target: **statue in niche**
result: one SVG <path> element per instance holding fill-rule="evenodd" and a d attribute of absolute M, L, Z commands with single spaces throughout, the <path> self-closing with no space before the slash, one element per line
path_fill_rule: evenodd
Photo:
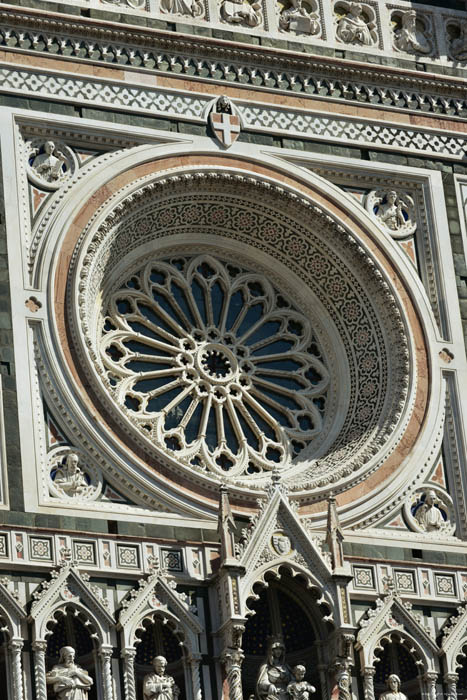
<path fill-rule="evenodd" d="M 388 228 L 393 231 L 396 231 L 404 226 L 406 222 L 403 214 L 402 207 L 403 203 L 398 196 L 397 192 L 393 191 L 389 191 L 386 196 L 386 202 L 380 204 L 376 212 L 377 218 Z"/>
<path fill-rule="evenodd" d="M 435 491 L 430 490 L 426 492 L 424 502 L 416 509 L 414 516 L 421 529 L 427 532 L 441 530 L 446 524 L 441 511 L 436 505 L 437 497 Z"/>
<path fill-rule="evenodd" d="M 260 667 L 258 674 L 256 686 L 257 697 L 261 700 L 290 700 L 289 689 L 289 684 L 297 682 L 293 675 L 291 670 L 285 660 L 285 647 L 281 639 L 275 638 L 270 639 L 266 661 Z"/>
<path fill-rule="evenodd" d="M 463 21 L 460 26 L 460 33 L 459 37 L 453 39 L 451 43 L 451 47 L 450 51 L 453 58 L 458 61 L 467 61 L 467 21 Z"/>
<path fill-rule="evenodd" d="M 93 487 L 89 485 L 88 481 L 85 474 L 79 466 L 79 456 L 75 453 L 70 451 L 65 460 L 65 464 L 57 467 L 53 481 L 55 487 L 66 495 L 72 497 L 85 495 L 89 493 Z"/>
<path fill-rule="evenodd" d="M 176 684 L 174 678 L 165 673 L 167 662 L 164 656 L 156 656 L 153 660 L 153 664 L 154 672 L 147 674 L 144 679 L 143 684 L 143 700 L 177 700 L 180 690 Z"/>
<path fill-rule="evenodd" d="M 306 669 L 304 665 L 296 665 L 292 671 L 295 680 L 288 684 L 287 689 L 289 696 L 292 700 L 309 700 L 311 694 L 316 692 L 316 688 L 304 680 Z"/>
<path fill-rule="evenodd" d="M 44 145 L 44 152 L 36 155 L 32 163 L 32 169 L 44 180 L 50 183 L 53 183 L 59 180 L 64 174 L 63 166 L 67 159 L 63 154 L 58 151 L 53 141 L 46 141 Z"/>
<path fill-rule="evenodd" d="M 60 649 L 59 663 L 53 667 L 51 671 L 46 674 L 46 684 L 51 686 L 58 700 L 87 700 L 89 690 L 93 684 L 93 680 L 89 675 L 87 671 L 83 669 L 74 662 L 75 654 L 74 648 L 70 646 L 66 646 Z"/>
<path fill-rule="evenodd" d="M 387 682 L 388 690 L 381 694 L 379 700 L 408 700 L 406 695 L 400 691 L 401 683 L 399 678 L 396 674 L 392 674 L 388 676 Z"/>
<path fill-rule="evenodd" d="M 401 20 L 402 24 L 401 28 L 395 31 L 394 40 L 394 45 L 396 49 L 409 53 L 413 53 L 430 54 L 433 49 L 433 45 L 431 41 L 427 36 L 427 32 L 417 27 L 417 13 L 413 10 L 409 10 L 401 14 Z"/>
<path fill-rule="evenodd" d="M 188 16 L 195 18 L 201 17 L 204 13 L 204 6 L 202 0 L 160 0 L 160 10 L 162 13 Z"/>
<path fill-rule="evenodd" d="M 255 1 L 251 3 L 247 0 L 224 0 L 221 7 L 221 16 L 224 21 L 234 24 L 240 24 L 251 27 L 256 27 L 262 22 L 261 9 L 261 1 Z"/>
<path fill-rule="evenodd" d="M 306 34 L 315 35 L 319 33 L 320 29 L 320 24 L 318 14 L 314 12 L 310 13 L 303 5 L 303 0 L 291 0 L 291 6 L 282 10 L 279 19 L 279 25 L 282 30 L 287 31 L 292 31 L 299 34 Z"/>
<path fill-rule="evenodd" d="M 363 8 L 361 3 L 355 2 L 351 2 L 348 10 L 345 16 L 340 18 L 337 24 L 337 30 L 336 32 L 338 39 L 347 44 L 359 44 L 365 46 L 370 46 L 374 44 L 374 34 L 372 31 L 375 27 L 374 22 L 367 22 L 363 16 Z"/>

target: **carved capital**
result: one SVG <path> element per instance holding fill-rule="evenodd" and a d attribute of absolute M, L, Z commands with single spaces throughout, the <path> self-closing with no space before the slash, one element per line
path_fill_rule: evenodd
<path fill-rule="evenodd" d="M 446 673 L 443 678 L 444 682 L 448 684 L 453 683 L 457 683 L 460 676 L 456 673 Z"/>
<path fill-rule="evenodd" d="M 244 654 L 241 648 L 235 647 L 236 648 L 230 647 L 223 651 L 221 658 L 222 663 L 225 665 L 227 670 L 235 666 L 240 667 L 244 659 Z"/>
<path fill-rule="evenodd" d="M 109 645 L 102 645 L 98 651 L 98 653 L 102 660 L 110 659 L 112 656 L 113 651 L 113 647 Z"/>
<path fill-rule="evenodd" d="M 136 650 L 133 646 L 132 648 L 125 648 L 121 650 L 120 657 L 123 659 L 130 662 L 134 661 L 134 660 L 136 656 Z"/>
<path fill-rule="evenodd" d="M 8 644 L 8 649 L 13 652 L 21 652 L 22 648 L 23 648 L 24 644 L 23 640 L 19 639 L 12 639 Z"/>
<path fill-rule="evenodd" d="M 32 649 L 34 653 L 40 655 L 40 654 L 44 654 L 45 655 L 47 648 L 47 642 L 44 640 L 36 640 L 36 641 L 32 643 Z"/>

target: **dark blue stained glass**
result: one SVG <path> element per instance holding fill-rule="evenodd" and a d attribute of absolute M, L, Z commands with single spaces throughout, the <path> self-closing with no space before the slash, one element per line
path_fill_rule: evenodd
<path fill-rule="evenodd" d="M 252 355 L 260 357 L 268 355 L 277 354 L 285 354 L 289 352 L 294 345 L 294 341 L 283 339 L 271 343 L 264 345 L 264 346 L 253 351 Z"/>
<path fill-rule="evenodd" d="M 244 434 L 250 447 L 257 451 L 259 450 L 259 442 L 258 438 L 255 434 L 250 427 L 248 423 L 245 419 L 241 411 L 237 409 L 236 414 L 239 422 L 242 428 Z"/>
<path fill-rule="evenodd" d="M 125 367 L 137 373 L 142 372 L 146 373 L 151 372 L 159 371 L 169 369 L 173 369 L 173 365 L 169 364 L 164 364 L 141 360 L 133 360 L 125 363 Z M 147 390 L 142 388 L 142 382 L 136 382 L 140 388 L 136 389 L 136 383 L 135 386 L 135 390 L 140 391 Z"/>
<path fill-rule="evenodd" d="M 281 322 L 277 321 L 271 321 L 262 324 L 252 333 L 244 340 L 245 344 L 249 346 L 273 336 L 279 331 L 281 326 Z"/>
<path fill-rule="evenodd" d="M 191 308 L 187 299 L 184 291 L 175 280 L 171 285 L 171 290 L 173 297 L 178 304 L 180 308 L 186 316 L 191 325 L 196 326 L 197 322 L 194 317 Z"/>
<path fill-rule="evenodd" d="M 264 313 L 264 308 L 262 303 L 258 303 L 253 306 L 249 307 L 247 312 L 244 317 L 239 327 L 236 332 L 238 337 L 240 338 L 255 324 L 260 320 Z M 250 340 L 247 341 L 250 345 Z M 269 337 L 269 334 L 265 337 Z"/>
<path fill-rule="evenodd" d="M 238 440 L 231 421 L 228 412 L 224 409 L 223 414 L 224 431 L 226 439 L 227 445 L 234 455 L 239 451 L 239 445 Z"/>
<path fill-rule="evenodd" d="M 155 389 L 159 389 L 166 384 L 174 380 L 172 376 L 155 377 L 152 379 L 143 379 L 139 382 L 136 382 L 133 387 L 134 391 L 138 391 L 143 394 L 151 391 L 155 391 Z"/>
<path fill-rule="evenodd" d="M 193 442 L 198 437 L 200 426 L 201 419 L 203 414 L 203 403 L 199 402 L 194 411 L 186 426 L 185 430 L 185 434 L 186 438 L 188 444 Z"/>
<path fill-rule="evenodd" d="M 269 369 L 279 371 L 292 372 L 297 371 L 304 365 L 290 358 L 286 358 L 276 359 L 268 362 L 265 357 L 264 360 L 259 361 L 255 359 L 255 366 L 259 368 Z"/>
<path fill-rule="evenodd" d="M 153 296 L 154 300 L 163 311 L 179 325 L 182 329 L 189 330 L 186 322 L 174 307 L 165 294 L 155 289 L 153 291 Z"/>
<path fill-rule="evenodd" d="M 215 408 L 211 407 L 206 429 L 206 443 L 210 451 L 214 451 L 218 444 L 218 436 L 216 416 Z"/>
<path fill-rule="evenodd" d="M 292 378 L 288 377 L 279 376 L 266 374 L 261 372 L 257 372 L 257 376 L 264 378 L 267 381 L 292 390 L 298 391 L 303 390 L 304 384 L 297 380 Z"/>
<path fill-rule="evenodd" d="M 239 314 L 243 310 L 244 304 L 243 293 L 239 290 L 230 297 L 230 298 L 226 322 L 226 330 L 229 331 L 233 326 L 235 321 Z"/>
<path fill-rule="evenodd" d="M 151 412 L 158 412 L 162 411 L 164 407 L 168 405 L 173 399 L 181 393 L 183 387 L 177 386 L 157 396 L 151 398 L 148 402 L 146 411 Z"/>
<path fill-rule="evenodd" d="M 196 277 L 192 282 L 192 293 L 201 318 L 204 324 L 208 324 L 207 318 L 207 314 L 205 298 L 205 294 L 203 286 L 197 281 Z"/>
<path fill-rule="evenodd" d="M 137 305 L 140 312 L 142 316 L 143 316 L 152 324 L 163 329 L 169 333 L 173 334 L 174 330 L 172 326 L 167 323 L 161 316 L 160 314 L 156 314 L 155 310 L 146 304 L 140 301 L 139 300 Z"/>
<path fill-rule="evenodd" d="M 211 299 L 213 314 L 213 322 L 215 326 L 219 325 L 221 317 L 221 313 L 223 308 L 225 297 L 224 291 L 220 282 L 218 280 L 211 286 Z"/>
<path fill-rule="evenodd" d="M 277 436 L 274 430 L 269 423 L 264 420 L 252 405 L 250 401 L 247 401 L 247 408 L 248 412 L 266 437 L 273 441 L 277 439 Z"/>
<path fill-rule="evenodd" d="M 166 430 L 170 430 L 175 428 L 179 425 L 192 401 L 191 397 L 187 396 L 186 398 L 181 401 L 178 405 L 173 408 L 167 413 L 164 425 Z"/>
<path fill-rule="evenodd" d="M 158 334 L 148 327 L 142 323 L 135 321 L 129 321 L 128 324 L 134 331 L 141 334 L 160 342 L 166 342 L 164 336 Z"/>
<path fill-rule="evenodd" d="M 264 394 L 268 396 L 275 401 L 280 404 L 292 410 L 301 410 L 301 405 L 292 397 L 282 393 L 279 391 L 274 391 L 272 388 L 266 387 L 262 384 L 257 384 L 257 389 Z"/>

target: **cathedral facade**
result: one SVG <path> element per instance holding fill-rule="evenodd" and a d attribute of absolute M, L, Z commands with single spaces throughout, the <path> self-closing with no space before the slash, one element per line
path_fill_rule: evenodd
<path fill-rule="evenodd" d="M 90 0 L 16 0 L 0 4 L 0 154 L 1 158 L 0 261 L 0 698 L 7 700 L 395 700 L 467 697 L 467 92 L 467 10 L 462 0 Z"/>

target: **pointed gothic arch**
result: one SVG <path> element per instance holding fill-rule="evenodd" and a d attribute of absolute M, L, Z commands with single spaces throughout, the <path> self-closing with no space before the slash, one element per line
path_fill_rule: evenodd
<path fill-rule="evenodd" d="M 28 618 L 33 628 L 34 678 L 37 700 L 47 700 L 46 675 L 46 660 L 48 641 L 60 617 L 69 615 L 76 616 L 89 631 L 94 644 L 95 674 L 101 681 L 103 692 L 103 700 L 113 700 L 113 683 L 111 665 L 112 650 L 115 645 L 115 621 L 108 608 L 107 601 L 101 595 L 99 588 L 89 583 L 89 577 L 81 574 L 72 562 L 66 562 L 57 570 L 53 571 L 51 581 L 44 581 L 34 595 L 35 599 Z"/>
<path fill-rule="evenodd" d="M 423 626 L 420 620 L 412 611 L 411 603 L 403 602 L 396 592 L 391 591 L 385 598 L 376 600 L 376 608 L 370 608 L 360 622 L 360 630 L 357 636 L 356 650 L 359 654 L 361 671 L 364 681 L 365 694 L 369 693 L 374 697 L 374 686 L 375 666 L 380 660 L 380 656 L 387 644 L 401 644 L 409 655 L 418 671 L 418 679 L 420 694 L 423 698 L 427 692 L 430 698 L 436 695 L 436 682 L 440 673 L 439 656 L 439 648 L 429 629 Z"/>
<path fill-rule="evenodd" d="M 187 700 L 202 700 L 202 695 L 199 666 L 201 658 L 200 645 L 200 635 L 204 632 L 200 622 L 190 609 L 187 596 L 176 591 L 176 585 L 172 577 L 164 570 L 156 568 L 145 579 L 140 580 L 138 588 L 133 590 L 130 595 L 123 603 L 118 622 L 118 628 L 121 634 L 122 654 L 124 662 L 124 678 L 125 700 L 137 700 L 136 689 L 135 662 L 137 651 L 135 647 L 140 641 L 140 636 L 145 627 L 145 623 L 153 623 L 159 621 L 170 626 L 183 651 L 182 660 L 184 670 L 186 694 Z"/>

